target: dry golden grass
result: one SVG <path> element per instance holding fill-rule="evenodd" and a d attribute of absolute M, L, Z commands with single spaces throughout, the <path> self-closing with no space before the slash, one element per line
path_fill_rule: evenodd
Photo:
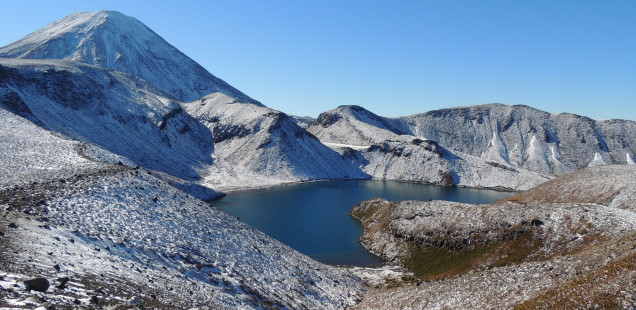
<path fill-rule="evenodd" d="M 567 309 L 582 308 L 592 305 L 596 305 L 602 309 L 616 309 L 621 308 L 619 301 L 621 296 L 617 294 L 621 291 L 633 291 L 633 283 L 636 279 L 636 254 L 633 254 L 614 263 L 612 263 L 596 271 L 563 284 L 550 290 L 545 293 L 518 306 L 514 309 Z M 610 290 L 611 287 L 619 287 Z M 632 288 L 628 288 L 631 284 Z"/>
<path fill-rule="evenodd" d="M 609 205 L 616 196 L 627 189 L 636 186 L 636 167 L 624 166 L 609 166 L 605 167 L 597 167 L 580 170 L 568 175 L 557 178 L 544 183 L 534 188 L 498 202 L 497 204 L 508 202 L 512 202 L 524 204 L 535 203 L 589 203 Z"/>

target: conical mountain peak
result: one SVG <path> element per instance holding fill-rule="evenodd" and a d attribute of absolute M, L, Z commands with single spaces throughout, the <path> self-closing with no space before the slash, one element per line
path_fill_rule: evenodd
<path fill-rule="evenodd" d="M 124 72 L 142 78 L 167 93 L 183 101 L 190 102 L 214 92 L 221 92 L 242 102 L 257 102 L 210 73 L 193 60 L 182 53 L 137 19 L 115 11 L 96 11 L 75 13 L 57 21 L 7 46 L 0 48 L 0 57 L 6 57 L 32 59 L 67 59 L 86 63 L 109 69 Z"/>

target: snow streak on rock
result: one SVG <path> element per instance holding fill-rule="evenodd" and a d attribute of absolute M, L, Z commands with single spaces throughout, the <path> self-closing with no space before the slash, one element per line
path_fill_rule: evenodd
<path fill-rule="evenodd" d="M 608 164 L 600 153 L 599 154 L 598 152 L 594 154 L 594 158 L 592 159 L 588 165 L 588 167 L 599 166 Z"/>
<path fill-rule="evenodd" d="M 493 137 L 481 157 L 487 160 L 504 163 L 510 163 L 507 150 L 497 131 L 493 131 Z"/>
<path fill-rule="evenodd" d="M 546 174 L 550 174 L 552 169 L 550 162 L 549 162 L 547 154 L 537 139 L 536 136 L 532 136 L 530 144 L 526 152 L 526 156 L 523 163 L 522 167 L 532 171 L 535 171 Z"/>

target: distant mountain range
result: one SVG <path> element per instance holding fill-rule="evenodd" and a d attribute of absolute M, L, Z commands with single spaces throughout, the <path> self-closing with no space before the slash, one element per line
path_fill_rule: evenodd
<path fill-rule="evenodd" d="M 476 106 L 445 109 L 398 118 L 387 118 L 376 115 L 358 106 L 343 106 L 321 114 L 308 130 L 327 143 L 368 145 L 405 136 L 434 141 L 454 151 L 478 157 L 484 160 L 536 172 L 545 175 L 562 175 L 591 165 L 608 164 L 634 164 L 633 157 L 636 146 L 636 122 L 625 120 L 612 120 L 598 121 L 572 114 L 552 114 L 525 106 L 512 106 L 500 104 L 488 104 Z"/>

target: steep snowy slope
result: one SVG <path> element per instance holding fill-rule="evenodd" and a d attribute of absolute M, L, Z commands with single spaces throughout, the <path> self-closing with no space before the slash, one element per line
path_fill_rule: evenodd
<path fill-rule="evenodd" d="M 107 164 L 92 160 L 83 155 L 93 146 L 65 138 L 57 134 L 47 131 L 27 120 L 0 108 L 0 164 L 0 189 L 5 189 L 11 186 L 28 184 L 32 182 L 69 177 L 80 172 L 84 173 L 104 168 Z M 117 157 L 113 160 L 122 160 Z"/>
<path fill-rule="evenodd" d="M 221 93 L 214 93 L 198 101 L 185 104 L 187 111 L 209 128 L 214 137 L 215 149 L 213 166 L 205 177 L 204 185 L 223 190 L 236 188 L 257 187 L 297 181 L 334 178 L 367 178 L 369 177 L 338 154 L 325 146 L 317 139 L 299 126 L 286 114 L 258 105 L 241 103 Z"/>
<path fill-rule="evenodd" d="M 115 11 L 77 12 L 32 33 L 24 38 L 0 49 L 0 57 L 7 57 L 37 59 L 64 59 L 80 61 L 102 67 L 131 74 L 149 82 L 165 92 L 183 101 L 192 101 L 213 92 L 222 92 L 243 102 L 257 102 L 211 74 L 198 64 L 172 46 L 138 20 Z"/>
<path fill-rule="evenodd" d="M 143 81 L 119 72 L 105 70 L 78 62 L 59 60 L 23 60 L 1 58 L 0 63 L 0 107 L 24 116 L 47 129 L 58 132 L 73 139 L 92 143 L 129 159 L 138 165 L 165 172 L 171 175 L 189 180 L 198 180 L 200 171 L 212 163 L 213 142 L 209 130 L 185 112 L 177 102 Z"/>
<path fill-rule="evenodd" d="M 597 153 L 607 163 L 625 164 L 627 156 L 632 156 L 636 150 L 636 122 L 624 120 L 614 120 L 598 121 L 572 114 L 552 114 L 524 106 L 511 106 L 499 104 L 482 105 L 439 110 L 400 118 L 415 136 L 434 140 L 452 149 L 476 156 L 489 153 L 488 149 L 494 136 L 498 136 L 502 144 L 498 150 L 505 150 L 511 164 L 524 167 L 539 172 L 550 172 L 558 175 L 585 167 L 594 159 Z"/>
<path fill-rule="evenodd" d="M 434 141 L 421 139 L 408 135 L 408 130 L 401 128 L 399 121 L 380 117 L 360 107 L 352 106 L 344 106 L 321 114 L 316 121 L 308 130 L 320 138 L 322 142 L 336 150 L 373 178 L 450 185 L 454 184 L 463 186 L 497 188 L 519 190 L 528 189 L 548 179 L 524 169 L 512 166 L 500 158 L 503 147 L 500 142 L 494 141 L 497 154 L 486 156 L 484 159 L 445 148 Z"/>

